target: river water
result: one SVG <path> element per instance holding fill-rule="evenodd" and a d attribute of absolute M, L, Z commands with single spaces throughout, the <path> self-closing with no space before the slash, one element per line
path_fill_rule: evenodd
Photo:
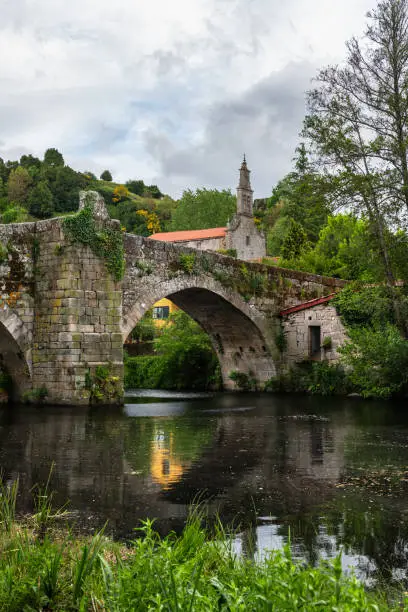
<path fill-rule="evenodd" d="M 290 541 L 294 556 L 316 563 L 319 558 L 330 558 L 343 550 L 343 567 L 350 567 L 369 584 L 408 580 L 408 412 L 405 404 L 356 400 L 263 394 L 192 394 L 146 391 L 130 394 L 124 409 L 43 407 L 45 406 L 0 408 L 0 468 L 6 480 L 20 479 L 19 512 L 33 511 L 32 487 L 46 481 L 52 464 L 51 488 L 56 492 L 54 502 L 61 505 L 68 500 L 71 519 L 79 530 L 91 531 L 100 527 L 108 520 L 108 532 L 118 538 L 133 538 L 140 519 L 156 517 L 156 527 L 161 534 L 182 529 L 191 504 L 199 499 L 210 520 L 219 515 L 223 523 L 236 528 L 235 547 L 245 555 L 262 555 L 269 549 L 280 548 Z"/>

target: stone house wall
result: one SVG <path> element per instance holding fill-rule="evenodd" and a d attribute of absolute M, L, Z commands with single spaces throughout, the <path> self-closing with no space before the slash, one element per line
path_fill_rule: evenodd
<path fill-rule="evenodd" d="M 336 349 L 347 340 L 347 333 L 334 306 L 325 303 L 283 316 L 282 324 L 286 339 L 285 362 L 289 365 L 310 358 L 310 332 L 309 328 L 312 326 L 320 326 L 321 342 L 323 344 L 325 338 L 331 337 L 331 348 L 325 349 L 321 346 L 320 353 L 314 359 L 321 360 L 335 361 L 340 357 Z"/>
<path fill-rule="evenodd" d="M 263 233 L 259 231 L 252 217 L 241 215 L 236 215 L 232 220 L 227 229 L 226 245 L 228 249 L 235 249 L 237 252 L 237 258 L 245 261 L 260 259 L 266 255 L 266 248 L 265 237 Z"/>
<path fill-rule="evenodd" d="M 218 251 L 218 250 L 226 248 L 226 244 L 225 237 L 216 237 L 214 238 L 202 239 L 198 240 L 180 241 L 181 245 L 186 247 L 193 248 L 200 250 Z M 176 241 L 175 244 L 179 244 Z"/>

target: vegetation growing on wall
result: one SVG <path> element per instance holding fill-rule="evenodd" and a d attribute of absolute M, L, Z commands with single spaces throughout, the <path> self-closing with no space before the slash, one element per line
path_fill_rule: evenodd
<path fill-rule="evenodd" d="M 120 404 L 123 398 L 123 393 L 120 379 L 112 373 L 112 369 L 111 366 L 97 366 L 93 372 L 89 369 L 86 375 L 85 388 L 90 392 L 90 402 L 94 404 L 112 403 L 113 400 Z"/>
<path fill-rule="evenodd" d="M 105 261 L 107 268 L 115 280 L 121 280 L 123 276 L 125 263 L 124 258 L 123 236 L 121 231 L 115 227 L 111 227 L 99 229 L 93 215 L 93 203 L 87 202 L 82 210 L 72 216 L 66 218 L 63 223 L 64 231 L 71 240 L 89 246 L 95 255 L 102 258 Z"/>

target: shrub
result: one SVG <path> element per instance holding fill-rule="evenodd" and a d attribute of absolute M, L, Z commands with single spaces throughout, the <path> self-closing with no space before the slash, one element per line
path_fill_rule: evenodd
<path fill-rule="evenodd" d="M 387 321 L 392 322 L 393 318 L 392 309 L 392 304 L 386 287 L 362 287 L 355 284 L 351 284 L 346 287 L 334 298 L 332 302 L 343 321 L 348 328 L 357 326 L 374 327 Z"/>
<path fill-rule="evenodd" d="M 217 252 L 218 253 L 222 255 L 231 257 L 236 258 L 237 258 L 237 250 L 235 249 L 218 249 Z"/>
<path fill-rule="evenodd" d="M 182 270 L 187 274 L 192 274 L 194 269 L 195 261 L 195 255 L 194 253 L 190 255 L 186 254 L 180 254 L 179 259 L 179 265 Z"/>
<path fill-rule="evenodd" d="M 109 403 L 113 400 L 119 403 L 122 399 L 123 394 L 120 379 L 111 373 L 111 366 L 97 366 L 92 374 L 89 370 L 86 375 L 85 387 L 89 390 L 91 403 Z"/>
<path fill-rule="evenodd" d="M 330 364 L 326 361 L 318 362 L 305 361 L 298 364 L 287 371 L 269 380 L 265 386 L 265 391 L 278 392 L 309 393 L 313 395 L 320 395 L 324 396 L 333 395 L 341 395 L 349 392 L 351 388 L 347 373 L 342 365 L 338 363 Z"/>
<path fill-rule="evenodd" d="M 388 398 L 403 391 L 407 387 L 408 379 L 408 341 L 403 338 L 396 326 L 387 323 L 384 328 L 373 329 L 365 328 L 350 328 L 349 333 L 350 341 L 338 349 L 342 356 L 342 361 L 351 368 L 350 379 L 364 397 L 371 397 Z"/>
<path fill-rule="evenodd" d="M 325 336 L 323 339 L 322 345 L 323 349 L 328 350 L 332 348 L 332 340 L 331 336 Z"/>
<path fill-rule="evenodd" d="M 43 403 L 48 395 L 48 391 L 46 387 L 40 387 L 27 391 L 23 393 L 22 399 L 24 403 Z"/>
<path fill-rule="evenodd" d="M 239 390 L 244 391 L 253 391 L 257 389 L 257 381 L 255 377 L 251 373 L 249 374 L 235 370 L 230 372 L 229 377 L 236 385 Z"/>

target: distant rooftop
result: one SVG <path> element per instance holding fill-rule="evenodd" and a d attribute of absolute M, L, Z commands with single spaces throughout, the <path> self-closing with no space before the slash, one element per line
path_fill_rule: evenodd
<path fill-rule="evenodd" d="M 189 230 L 168 232 L 164 232 L 152 234 L 149 238 L 155 240 L 169 242 L 183 242 L 197 240 L 201 240 L 226 237 L 226 227 L 219 227 L 217 228 L 213 228 L 197 230 Z"/>

